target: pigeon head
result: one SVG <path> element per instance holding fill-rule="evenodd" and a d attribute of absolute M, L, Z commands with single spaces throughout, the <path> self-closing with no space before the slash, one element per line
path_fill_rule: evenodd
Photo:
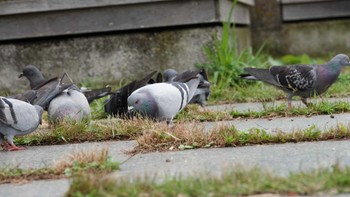
<path fill-rule="evenodd" d="M 174 77 L 175 77 L 177 73 L 178 72 L 173 69 L 166 69 L 164 72 L 164 81 L 167 82 L 171 82 Z"/>
<path fill-rule="evenodd" d="M 36 66 L 32 65 L 29 65 L 25 67 L 22 72 L 19 76 L 19 78 L 23 77 L 23 76 L 27 78 L 30 82 L 31 89 L 32 88 L 33 88 L 45 81 L 45 80 L 42 74 L 38 68 Z"/>
<path fill-rule="evenodd" d="M 330 63 L 333 64 L 340 66 L 350 66 L 350 61 L 348 56 L 344 54 L 339 54 L 337 55 L 333 58 L 331 59 Z"/>
<path fill-rule="evenodd" d="M 153 97 L 152 97 L 146 92 L 135 92 L 128 97 L 128 105 L 132 107 L 132 110 L 139 113 L 143 115 L 146 115 L 150 117 L 156 117 L 157 115 L 157 104 Z"/>

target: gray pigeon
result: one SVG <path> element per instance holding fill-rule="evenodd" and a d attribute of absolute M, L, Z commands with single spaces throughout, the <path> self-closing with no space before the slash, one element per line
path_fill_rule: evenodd
<path fill-rule="evenodd" d="M 145 86 L 138 89 L 133 92 L 128 98 L 128 104 L 132 109 L 134 111 L 140 114 L 154 119 L 158 121 L 165 121 L 169 124 L 179 111 L 180 111 L 186 106 L 193 96 L 198 86 L 199 82 L 199 78 L 194 78 L 185 83 L 178 82 L 166 83 L 157 83 Z"/>
<path fill-rule="evenodd" d="M 287 94 L 288 102 L 288 107 L 291 108 L 292 97 L 297 96 L 301 97 L 302 102 L 306 105 L 308 104 L 306 99 L 314 95 L 319 95 L 326 91 L 333 83 L 337 80 L 341 70 L 345 66 L 350 66 L 349 57 L 343 54 L 338 54 L 329 61 L 328 63 L 319 65 L 309 65 L 301 64 L 281 66 L 273 66 L 268 69 L 254 68 L 246 68 L 243 70 L 249 74 L 240 74 L 241 78 L 246 79 L 259 80 L 267 83 L 273 85 L 282 90 Z"/>
<path fill-rule="evenodd" d="M 45 86 L 45 87 L 49 86 L 46 84 L 51 84 L 56 82 L 60 79 L 56 77 L 48 80 L 47 79 L 46 81 L 41 72 L 36 66 L 32 65 L 29 65 L 24 68 L 22 72 L 19 76 L 19 78 L 24 77 L 25 77 L 29 80 L 31 89 L 36 90 L 37 90 Z M 83 88 L 81 91 L 85 96 L 89 103 L 93 102 L 96 98 L 97 99 L 101 98 L 110 94 L 111 90 L 111 88 L 107 87 L 105 88 L 88 90 Z M 66 76 L 68 76 L 67 73 Z M 63 76 L 61 80 L 62 81 Z M 72 81 L 69 82 L 72 83 Z"/>
<path fill-rule="evenodd" d="M 78 87 L 73 84 L 69 84 L 66 86 L 61 86 L 64 88 L 60 88 L 59 91 L 55 91 L 54 90 L 55 94 L 50 93 L 50 99 L 45 99 L 45 97 L 40 96 L 41 99 L 34 103 L 43 106 L 43 102 L 45 101 L 45 105 L 44 109 L 48 109 L 49 122 L 56 122 L 65 119 L 72 119 L 78 121 L 89 119 L 91 111 L 89 105 L 88 101 L 84 94 L 80 91 Z M 29 65 L 23 71 L 20 77 L 25 76 L 30 82 L 32 88 L 38 91 L 46 88 L 50 89 L 49 92 L 53 92 L 50 90 L 56 87 L 56 84 L 61 84 L 66 74 L 65 74 L 60 78 L 54 78 L 46 81 L 43 77 L 41 72 L 35 66 Z"/>
<path fill-rule="evenodd" d="M 35 89 L 29 90 L 23 93 L 12 96 L 9 97 L 11 98 L 18 99 L 32 104 L 41 106 L 44 110 L 47 110 L 51 100 L 54 98 L 64 90 L 73 85 L 72 83 L 65 84 L 63 83 L 64 75 L 60 78 L 54 78 L 50 80 L 46 81 L 35 87 Z"/>
<path fill-rule="evenodd" d="M 91 115 L 91 111 L 87 100 L 83 93 L 81 93 L 77 87 L 73 85 L 73 87 L 67 89 L 53 99 L 50 103 L 48 110 L 48 117 L 50 122 L 58 122 L 66 119 L 78 121 L 89 120 Z"/>
<path fill-rule="evenodd" d="M 9 151 L 24 150 L 24 147 L 17 147 L 13 142 L 14 136 L 20 136 L 28 134 L 34 131 L 41 123 L 42 116 L 43 110 L 41 106 L 35 105 L 34 106 L 26 102 L 15 99 L 11 99 L 3 97 L 0 97 L 0 144 L 4 149 Z M 6 137 L 7 142 L 6 142 L 4 137 Z"/>
<path fill-rule="evenodd" d="M 200 69 L 195 71 L 187 71 L 180 73 L 173 69 L 168 69 L 164 71 L 164 78 L 165 82 L 183 82 L 190 77 L 194 77 L 194 76 L 198 77 L 200 81 L 198 85 L 197 89 L 193 97 L 189 103 L 196 103 L 203 107 L 205 107 L 210 93 L 210 85 L 211 85 L 209 81 L 205 70 L 204 69 Z"/>

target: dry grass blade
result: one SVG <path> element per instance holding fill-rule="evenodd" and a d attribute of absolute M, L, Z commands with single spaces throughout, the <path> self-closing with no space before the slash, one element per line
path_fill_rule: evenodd
<path fill-rule="evenodd" d="M 76 150 L 72 153 L 65 156 L 61 159 L 56 162 L 53 166 L 53 168 L 59 171 L 63 171 L 68 168 L 72 168 L 75 164 L 87 164 L 92 163 L 103 164 L 108 158 L 108 147 L 99 148 L 95 146 L 87 150 L 82 151 L 80 150 Z"/>

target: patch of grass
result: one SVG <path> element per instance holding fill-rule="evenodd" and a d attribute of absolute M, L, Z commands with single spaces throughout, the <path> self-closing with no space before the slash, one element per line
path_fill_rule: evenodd
<path fill-rule="evenodd" d="M 247 82 L 244 80 L 240 80 L 239 76 L 237 76 L 243 72 L 244 67 L 251 66 L 256 66 L 260 67 L 265 65 L 266 59 L 262 54 L 262 46 L 255 54 L 251 48 L 240 50 L 237 44 L 237 33 L 234 25 L 231 21 L 231 17 L 233 13 L 235 2 L 231 9 L 226 21 L 222 23 L 222 31 L 220 35 L 214 33 L 213 39 L 213 43 L 204 46 L 204 51 L 207 57 L 208 62 L 195 65 L 198 67 L 205 68 L 209 75 L 209 80 L 212 84 L 211 91 L 211 96 L 215 99 L 219 98 L 225 94 L 225 90 L 228 88 L 239 86 Z"/>
<path fill-rule="evenodd" d="M 90 150 L 80 151 L 76 151 L 69 155 L 63 158 L 54 164 L 53 167 L 42 168 L 36 169 L 32 168 L 28 169 L 24 169 L 16 167 L 4 167 L 0 169 L 0 184 L 17 182 L 21 182 L 30 180 L 49 179 L 55 179 L 74 176 L 73 175 L 90 172 L 97 173 L 108 173 L 119 169 L 119 164 L 115 162 L 111 161 L 111 159 L 108 155 L 108 149 L 104 148 L 98 149 L 95 147 Z"/>
<path fill-rule="evenodd" d="M 56 144 L 75 143 L 79 143 L 87 141 L 95 141 L 118 140 L 133 139 L 140 134 L 143 129 L 147 129 L 153 127 L 153 121 L 145 119 L 142 120 L 137 118 L 133 120 L 123 120 L 114 118 L 112 119 L 105 119 L 97 121 L 92 121 L 91 123 L 81 122 L 69 122 L 71 123 L 63 122 L 59 123 L 50 128 L 41 129 L 41 131 L 31 133 L 32 134 L 16 138 L 14 142 L 18 145 L 51 145 Z"/>
<path fill-rule="evenodd" d="M 109 96 L 102 98 L 94 100 L 90 105 L 91 111 L 91 118 L 92 120 L 105 119 L 109 117 L 109 113 L 108 115 L 104 110 L 104 102 L 108 97 Z"/>
<path fill-rule="evenodd" d="M 328 140 L 335 140 L 348 139 L 350 136 L 350 128 L 340 125 L 338 127 L 322 132 L 314 126 L 304 130 L 299 130 L 292 132 L 287 132 L 280 131 L 272 133 L 259 129 L 252 129 L 247 132 L 239 131 L 233 126 L 218 126 L 207 132 L 203 132 L 203 127 L 197 126 L 195 123 L 184 125 L 179 124 L 170 129 L 162 131 L 157 130 L 153 130 L 146 132 L 137 139 L 139 145 L 131 152 L 148 152 L 161 151 L 178 150 L 202 148 L 217 147 L 231 147 L 252 145 L 259 144 L 274 144 L 292 142 L 317 141 Z"/>
<path fill-rule="evenodd" d="M 156 123 L 150 120 L 137 119 L 131 120 L 107 119 L 94 122 L 89 126 L 82 123 L 76 123 L 72 125 L 65 124 L 56 126 L 53 130 L 39 132 L 17 139 L 16 143 L 22 145 L 48 145 L 68 143 L 79 143 L 87 141 L 124 140 L 137 140 L 138 146 L 130 153 L 137 152 L 149 152 L 158 151 L 179 150 L 199 148 L 218 147 L 231 147 L 258 144 L 280 143 L 309 141 L 332 140 L 347 139 L 350 135 L 349 128 L 344 126 L 339 126 L 336 128 L 322 132 L 314 127 L 305 130 L 288 133 L 281 131 L 274 133 L 270 133 L 264 130 L 252 129 L 247 132 L 237 130 L 232 126 L 218 126 L 206 131 L 203 124 L 198 124 L 198 122 L 179 122 L 170 128 L 164 123 Z"/>
<path fill-rule="evenodd" d="M 117 180 L 111 177 L 102 177 L 98 175 L 87 174 L 79 177 L 74 177 L 69 190 L 65 196 L 160 196 L 158 197 L 167 196 L 244 196 L 248 195 L 269 193 L 285 195 L 333 195 L 339 193 L 350 192 L 350 168 L 335 164 L 332 168 L 322 168 L 308 172 L 292 173 L 285 177 L 278 176 L 259 168 L 245 169 L 241 167 L 237 167 L 233 170 L 228 170 L 219 177 L 211 177 L 204 173 L 195 177 L 179 178 L 169 178 L 161 182 L 149 178 L 145 180 L 138 179 L 131 181 L 126 179 L 122 180 Z"/>
<path fill-rule="evenodd" d="M 235 110 L 229 111 L 220 111 L 206 110 L 201 108 L 197 105 L 191 105 L 187 106 L 185 110 L 181 111 L 176 117 L 176 120 L 181 122 L 188 121 L 198 121 L 202 122 L 209 121 L 216 122 L 214 121 L 232 120 L 238 118 L 267 118 L 286 117 L 299 116 L 324 115 L 328 115 L 340 113 L 350 112 L 350 103 L 343 101 L 333 102 L 329 102 L 321 101 L 310 105 L 309 107 L 301 106 L 295 106 L 289 110 L 286 104 L 282 104 L 273 106 L 264 106 L 264 110 L 260 111 L 239 111 Z"/>

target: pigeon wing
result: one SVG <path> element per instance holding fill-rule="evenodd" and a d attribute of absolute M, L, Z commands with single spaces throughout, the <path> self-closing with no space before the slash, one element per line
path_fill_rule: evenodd
<path fill-rule="evenodd" d="M 108 95 L 111 93 L 111 87 L 105 87 L 107 88 L 95 89 L 85 91 L 81 92 L 84 94 L 88 101 L 90 103 L 96 99 L 98 99 Z"/>
<path fill-rule="evenodd" d="M 316 79 L 316 75 L 315 68 L 311 66 L 303 65 L 294 65 L 292 66 L 274 66 L 270 68 L 270 73 L 274 76 L 276 81 L 280 84 L 280 86 L 290 90 L 294 92 L 299 91 L 305 91 L 313 87 L 315 83 Z"/>
<path fill-rule="evenodd" d="M 37 99 L 37 91 L 35 90 L 28 90 L 23 93 L 18 94 L 8 97 L 9 98 L 17 99 L 20 100 L 33 104 L 34 100 Z"/>
<path fill-rule="evenodd" d="M 1 97 L 0 100 L 0 121 L 5 124 L 8 125 L 16 124 L 17 122 L 17 118 L 15 113 L 13 109 L 13 105 L 10 101 L 3 97 Z"/>

